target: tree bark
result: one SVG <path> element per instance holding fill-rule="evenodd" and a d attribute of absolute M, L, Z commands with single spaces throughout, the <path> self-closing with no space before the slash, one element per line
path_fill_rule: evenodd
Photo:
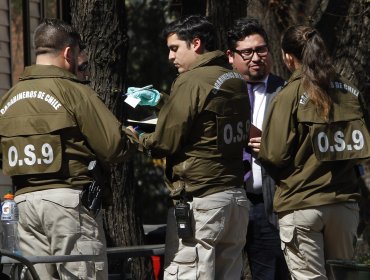
<path fill-rule="evenodd" d="M 337 7 L 336 1 L 332 0 L 330 4 L 334 8 L 326 13 L 331 12 L 335 18 L 332 29 L 327 31 L 327 34 L 335 34 L 334 42 L 331 47 L 331 51 L 334 63 L 338 72 L 345 77 L 354 83 L 365 96 L 368 107 L 370 104 L 370 78 L 369 71 L 370 51 L 369 47 L 370 29 L 370 2 L 358 0 L 352 1 L 346 1 L 346 10 Z M 322 27 L 327 26 L 328 17 L 323 17 L 318 26 L 322 31 Z"/>
<path fill-rule="evenodd" d="M 108 107 L 122 123 L 126 119 L 122 94 L 125 90 L 125 83 L 128 42 L 125 5 L 124 1 L 114 0 L 70 0 L 72 24 L 77 28 L 87 46 L 88 51 L 91 85 Z M 136 192 L 133 175 L 133 162 L 125 162 L 111 168 L 110 179 L 110 186 L 113 193 L 113 204 L 105 211 L 105 222 L 107 241 L 109 247 L 136 245 L 143 244 L 143 230 L 140 215 L 137 215 L 137 206 L 135 202 Z M 131 262 L 125 262 L 121 259 L 109 259 L 109 272 L 124 273 L 128 272 L 132 274 L 132 279 L 150 279 L 151 277 L 149 261 L 143 258 L 136 258 Z"/>
<path fill-rule="evenodd" d="M 217 0 L 208 0 L 204 1 L 194 0 L 172 0 L 170 7 L 171 11 L 174 12 L 177 17 L 182 17 L 193 14 L 198 14 L 202 15 L 207 16 L 214 25 L 217 31 L 217 40 L 218 48 L 222 50 L 226 50 L 227 46 L 227 38 L 226 33 L 228 29 L 232 24 L 234 19 L 246 16 L 246 9 L 248 0 L 225 0 L 221 1 Z"/>
<path fill-rule="evenodd" d="M 222 1 L 216 0 L 207 0 L 207 4 L 206 15 L 214 25 L 217 31 L 218 39 L 218 46 L 220 50 L 227 50 L 227 31 L 232 25 L 234 20 L 238 18 L 245 17 L 247 8 L 247 0 L 226 0 Z"/>
<path fill-rule="evenodd" d="M 324 7 L 327 5 L 327 1 L 303 0 L 288 0 L 284 1 L 280 0 L 264 0 L 260 1 L 252 0 L 248 1 L 247 16 L 256 18 L 260 21 L 268 34 L 269 42 L 269 48 L 273 61 L 273 65 L 272 72 L 287 79 L 290 75 L 282 60 L 280 41 L 282 32 L 289 26 L 295 24 L 308 24 L 312 22 L 313 18 L 317 17 L 316 12 L 320 7 Z"/>
<path fill-rule="evenodd" d="M 255 17 L 261 21 L 269 36 L 270 46 L 270 50 L 274 61 L 273 72 L 285 78 L 290 76 L 281 59 L 280 40 L 281 33 L 290 25 L 295 24 L 310 24 L 318 29 L 326 43 L 336 68 L 339 73 L 354 83 L 365 96 L 368 106 L 370 102 L 370 78 L 368 68 L 370 53 L 368 46 L 368 39 L 370 36 L 370 26 L 369 22 L 370 4 L 368 1 L 356 0 L 328 0 L 320 1 L 310 0 L 306 1 L 302 0 L 297 1 L 291 0 L 265 0 L 259 1 L 253 0 L 249 0 L 247 11 L 247 15 Z"/>

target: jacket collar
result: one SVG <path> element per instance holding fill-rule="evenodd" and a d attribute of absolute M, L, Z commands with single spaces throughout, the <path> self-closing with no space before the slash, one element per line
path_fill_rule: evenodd
<path fill-rule="evenodd" d="M 43 78 L 62 78 L 75 81 L 77 82 L 84 83 L 83 81 L 78 80 L 78 78 L 72 73 L 62 68 L 52 65 L 45 65 L 35 64 L 37 65 L 27 66 L 22 74 L 19 79 L 20 81 L 32 79 Z"/>
<path fill-rule="evenodd" d="M 190 70 L 200 67 L 208 65 L 212 65 L 217 64 L 220 65 L 217 62 L 222 62 L 228 64 L 226 54 L 219 50 L 215 50 L 217 51 L 207 52 L 205 53 L 199 56 L 199 57 L 195 62 L 189 69 Z M 215 61 L 217 61 L 216 64 L 215 62 Z"/>
<path fill-rule="evenodd" d="M 302 68 L 299 68 L 295 70 L 292 74 L 288 81 L 288 83 L 293 82 L 291 81 L 297 80 L 302 78 Z"/>

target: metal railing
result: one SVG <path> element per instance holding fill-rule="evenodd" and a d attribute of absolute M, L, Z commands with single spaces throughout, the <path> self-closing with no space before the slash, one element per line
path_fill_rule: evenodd
<path fill-rule="evenodd" d="M 10 264 L 11 268 L 9 274 L 10 279 L 15 280 L 29 279 L 29 275 L 34 280 L 40 280 L 40 279 L 34 267 L 34 264 L 43 263 L 63 263 L 68 262 L 91 261 L 97 261 L 101 260 L 101 255 L 70 255 L 48 256 L 30 256 L 24 257 L 2 249 L 0 249 L 1 264 Z M 155 244 L 151 245 L 144 245 L 120 247 L 107 248 L 107 255 L 118 255 L 126 258 L 133 257 L 155 256 L 164 255 L 165 245 L 163 244 Z"/>

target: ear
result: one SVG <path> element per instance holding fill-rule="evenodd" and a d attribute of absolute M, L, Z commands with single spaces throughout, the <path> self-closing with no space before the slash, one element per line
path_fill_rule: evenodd
<path fill-rule="evenodd" d="M 295 69 L 295 60 L 294 56 L 288 53 L 284 53 L 283 51 L 283 59 L 286 65 L 290 71 L 294 71 Z"/>
<path fill-rule="evenodd" d="M 292 55 L 288 54 L 289 53 L 284 53 L 285 60 L 290 64 L 293 62 L 293 58 Z"/>
<path fill-rule="evenodd" d="M 232 64 L 233 64 L 234 56 L 234 52 L 230 50 L 228 50 L 227 49 L 226 54 L 228 57 L 229 63 Z"/>
<path fill-rule="evenodd" d="M 202 53 L 204 51 L 204 47 L 201 40 L 197 37 L 192 40 L 191 44 L 193 48 L 196 53 Z"/>
<path fill-rule="evenodd" d="M 71 63 L 72 60 L 73 62 L 73 55 L 72 48 L 70 47 L 66 47 L 63 51 L 63 56 L 65 60 L 69 63 Z"/>

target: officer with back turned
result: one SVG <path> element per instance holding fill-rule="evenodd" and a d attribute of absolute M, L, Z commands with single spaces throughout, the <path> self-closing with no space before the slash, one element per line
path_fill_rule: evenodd
<path fill-rule="evenodd" d="M 108 279 L 105 238 L 102 223 L 101 210 L 96 217 L 81 203 L 82 191 L 92 183 L 93 177 L 88 168 L 89 163 L 94 160 L 106 163 L 120 162 L 126 159 L 130 150 L 136 149 L 130 130 L 124 128 L 89 86 L 82 84 L 76 76 L 79 55 L 83 48 L 79 34 L 69 25 L 57 19 L 46 19 L 36 28 L 34 36 L 34 45 L 36 53 L 36 64 L 26 68 L 18 83 L 4 95 L 0 103 L 0 138 L 4 173 L 10 176 L 17 189 L 15 199 L 18 204 L 20 213 L 19 228 L 21 252 L 24 256 L 39 255 L 99 255 L 97 261 L 50 264 L 36 264 L 35 267 L 41 279 Z"/>
<path fill-rule="evenodd" d="M 148 134 L 144 133 L 139 136 L 141 144 L 155 157 L 166 157 L 166 165 L 165 180 L 172 198 L 178 201 L 175 209 L 170 209 L 167 226 L 164 279 L 239 279 L 242 267 L 242 250 L 244 246 L 248 220 L 248 203 L 243 186 L 243 174 L 242 149 L 246 146 L 250 122 L 249 104 L 246 85 L 241 75 L 232 71 L 224 53 L 215 49 L 216 36 L 213 25 L 202 16 L 190 16 L 167 26 L 165 31 L 170 61 L 178 69 L 179 75 L 173 84 L 170 96 L 161 108 L 154 133 Z M 153 89 L 141 90 L 129 87 L 128 94 L 141 99 L 143 105 L 156 105 L 160 98 L 159 92 Z"/>

